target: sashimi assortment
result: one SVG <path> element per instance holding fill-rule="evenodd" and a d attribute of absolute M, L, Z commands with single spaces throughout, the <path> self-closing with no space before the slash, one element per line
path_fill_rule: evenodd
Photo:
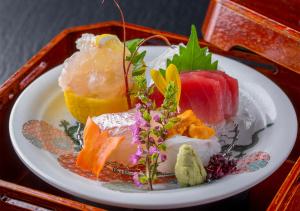
<path fill-rule="evenodd" d="M 207 166 L 215 156 L 230 159 L 221 154 L 221 146 L 216 128 L 235 117 L 238 109 L 239 97 L 238 81 L 225 73 L 218 70 L 218 62 L 212 60 L 212 54 L 206 49 L 199 46 L 195 26 L 192 26 L 191 35 L 186 46 L 182 44 L 178 47 L 178 52 L 165 58 L 161 57 L 162 62 L 161 69 L 149 68 L 144 60 L 147 51 L 140 52 L 139 47 L 149 39 L 160 38 L 170 46 L 169 40 L 161 35 L 155 35 L 145 39 L 137 39 L 126 41 L 125 32 L 122 43 L 116 35 L 106 34 L 99 35 L 85 34 L 76 41 L 78 51 L 65 61 L 63 71 L 59 79 L 59 83 L 64 93 L 67 108 L 76 120 L 85 124 L 83 135 L 83 145 L 78 154 L 76 164 L 78 168 L 89 171 L 98 177 L 103 168 L 110 163 L 118 163 L 130 169 L 138 165 L 144 167 L 132 174 L 132 182 L 138 187 L 153 190 L 158 177 L 163 175 L 174 176 L 180 186 L 192 186 L 199 185 L 208 181 Z M 235 164 L 234 160 L 229 160 L 223 164 L 230 163 L 226 168 L 228 173 L 234 170 Z M 210 169 L 210 173 L 219 174 L 214 170 Z M 150 75 L 151 79 L 145 76 Z"/>

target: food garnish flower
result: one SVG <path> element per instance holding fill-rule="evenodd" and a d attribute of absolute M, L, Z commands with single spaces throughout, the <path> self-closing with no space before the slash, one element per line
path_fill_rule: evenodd
<path fill-rule="evenodd" d="M 165 98 L 160 108 L 156 108 L 155 103 L 150 99 L 150 95 L 152 94 L 154 86 L 150 87 L 147 87 L 146 79 L 144 75 L 135 77 L 137 88 L 136 96 L 140 99 L 140 103 L 136 105 L 136 110 L 135 123 L 132 128 L 133 143 L 138 145 L 136 153 L 132 157 L 132 164 L 145 164 L 145 172 L 136 173 L 133 177 L 134 182 L 137 186 L 141 186 L 143 184 L 147 184 L 149 190 L 153 190 L 153 183 L 157 178 L 157 168 L 159 164 L 167 159 L 165 152 L 166 146 L 164 142 L 168 135 L 168 130 L 173 127 L 178 120 L 176 116 L 178 102 L 177 102 L 180 85 L 180 81 L 172 80 L 170 79 L 164 88 L 164 94 Z M 179 74 L 175 66 L 171 66 L 170 69 L 174 75 L 169 78 L 177 79 L 179 78 Z"/>

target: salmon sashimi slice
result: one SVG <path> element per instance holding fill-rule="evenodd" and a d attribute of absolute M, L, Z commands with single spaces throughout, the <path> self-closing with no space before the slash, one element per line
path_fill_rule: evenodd
<path fill-rule="evenodd" d="M 83 134 L 84 145 L 83 149 L 79 152 L 76 163 L 77 166 L 84 170 L 89 170 L 98 177 L 105 164 L 109 157 L 112 153 L 119 145 L 124 139 L 124 137 L 110 137 L 107 131 L 101 131 L 96 123 L 94 123 L 92 119 L 88 117 Z"/>

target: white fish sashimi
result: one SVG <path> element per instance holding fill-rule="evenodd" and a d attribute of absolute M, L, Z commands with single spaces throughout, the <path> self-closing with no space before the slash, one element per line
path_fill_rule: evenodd
<path fill-rule="evenodd" d="M 182 144 L 187 144 L 192 146 L 195 151 L 199 156 L 204 166 L 208 165 L 211 156 L 220 152 L 221 150 L 221 146 L 219 142 L 218 141 L 217 137 L 213 137 L 209 139 L 201 139 L 191 138 L 184 136 L 177 135 L 167 140 L 166 141 L 167 149 L 166 153 L 167 157 L 166 161 L 160 164 L 158 168 L 159 171 L 165 173 L 174 173 L 177 156 L 179 149 Z"/>
<path fill-rule="evenodd" d="M 130 156 L 134 154 L 137 149 L 137 145 L 132 143 L 132 138 L 131 127 L 135 122 L 134 118 L 135 110 L 133 109 L 127 112 L 115 113 L 103 114 L 97 117 L 93 117 L 93 121 L 98 125 L 101 130 L 107 130 L 111 136 L 124 136 L 125 140 L 116 148 L 110 156 L 108 160 L 112 162 L 117 162 L 126 166 L 132 165 L 130 161 Z"/>

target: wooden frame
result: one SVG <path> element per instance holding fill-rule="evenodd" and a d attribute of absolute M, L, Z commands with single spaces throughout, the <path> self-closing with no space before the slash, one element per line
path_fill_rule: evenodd
<path fill-rule="evenodd" d="M 70 209 L 93 209 L 98 210 L 95 206 L 100 207 L 104 206 L 79 199 L 53 188 L 40 180 L 35 176 L 21 163 L 13 149 L 10 141 L 8 129 L 8 122 L 11 108 L 19 94 L 33 81 L 39 76 L 46 72 L 53 67 L 61 63 L 75 51 L 74 41 L 83 33 L 96 33 L 94 34 L 108 33 L 117 34 L 121 39 L 122 29 L 122 24 L 119 22 L 112 21 L 92 25 L 76 27 L 64 30 L 52 40 L 25 64 L 0 87 L 0 127 L 1 141 L 0 154 L 2 159 L 0 161 L 0 208 L 12 208 L 12 205 L 5 202 L 5 200 L 1 200 L 1 196 L 9 197 L 15 199 L 28 202 L 42 207 L 54 209 Z M 234 50 L 226 52 L 216 48 L 203 41 L 199 41 L 201 45 L 209 47 L 211 51 L 220 54 L 225 55 L 246 63 L 252 66 L 278 84 L 288 95 L 291 99 L 297 111 L 298 117 L 300 113 L 300 88 L 296 85 L 300 80 L 300 75 L 289 70 L 252 53 L 238 50 Z M 174 44 L 183 43 L 187 42 L 187 37 L 131 24 L 126 24 L 128 39 L 137 38 L 135 37 L 143 38 L 155 34 L 160 34 L 165 36 Z M 282 181 L 288 173 L 299 155 L 299 135 L 296 146 L 290 156 L 288 161 L 273 175 L 264 182 L 256 186 L 249 191 L 249 195 L 254 195 L 259 192 L 266 186 L 272 186 L 273 180 Z M 256 198 L 252 199 L 254 208 L 259 208 L 268 206 L 268 201 L 261 205 L 255 205 Z M 277 191 L 277 189 L 270 193 L 270 201 Z M 159 42 L 153 41 L 147 44 L 156 45 L 162 44 Z"/>
<path fill-rule="evenodd" d="M 208 42 L 226 51 L 236 46 L 244 47 L 258 54 L 295 72 L 300 73 L 300 46 L 299 15 L 290 13 L 298 13 L 296 8 L 299 8 L 300 4 L 295 1 L 276 0 L 276 4 L 274 0 L 211 0 L 203 26 L 202 30 L 204 39 Z M 270 10 L 270 5 L 274 5 L 277 10 Z M 279 15 L 276 11 L 280 11 Z"/>

